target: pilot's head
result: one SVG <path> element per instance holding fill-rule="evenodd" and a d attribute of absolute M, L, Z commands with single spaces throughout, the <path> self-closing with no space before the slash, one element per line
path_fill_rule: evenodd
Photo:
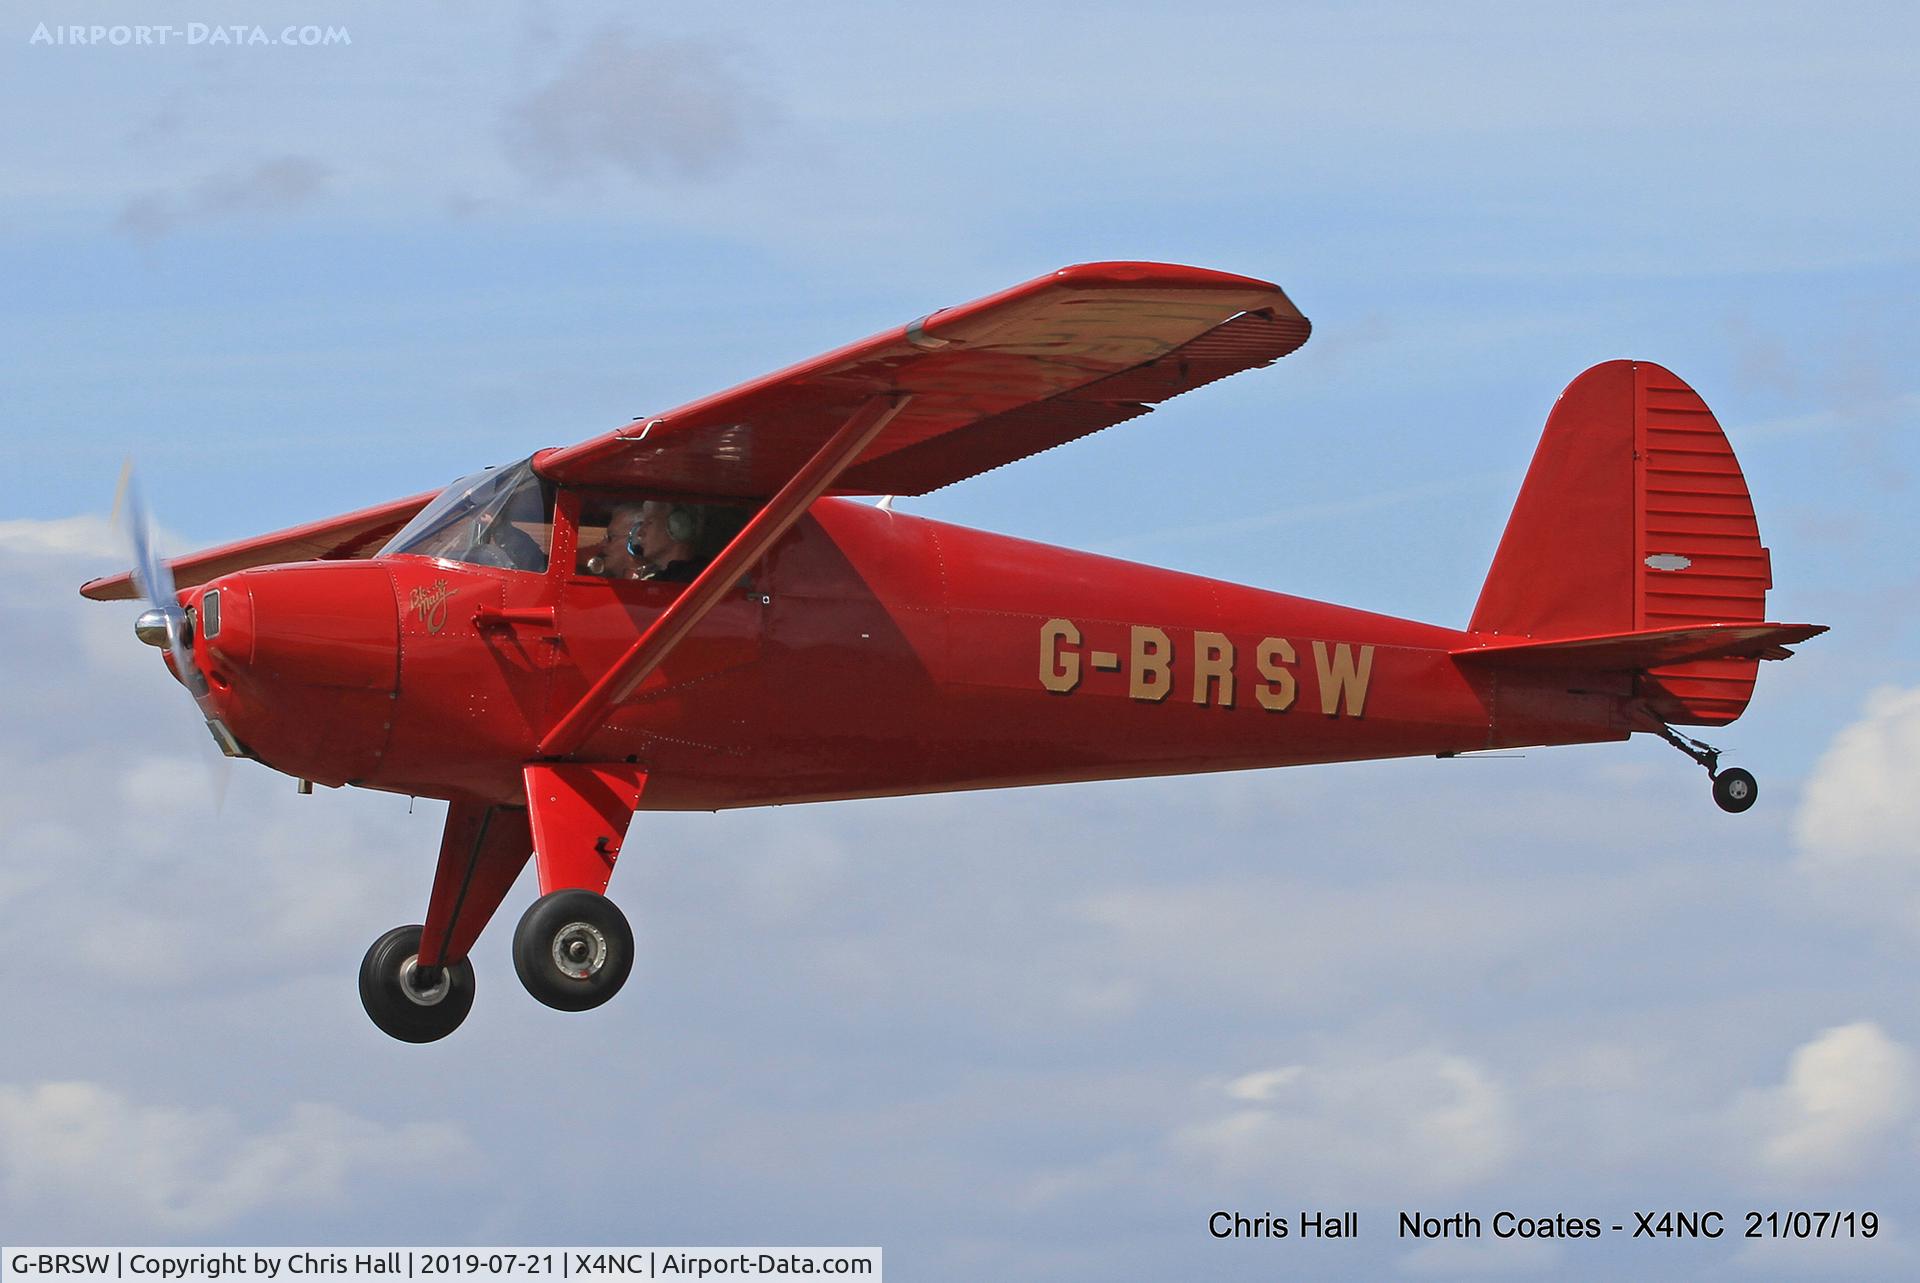
<path fill-rule="evenodd" d="M 624 579 L 641 577 L 646 569 L 638 550 L 644 504 L 622 504 L 614 507 L 609 517 L 606 536 L 597 554 L 599 573 L 611 578 Z"/>
<path fill-rule="evenodd" d="M 698 538 L 699 517 L 695 508 L 665 501 L 649 501 L 640 505 L 638 529 L 632 547 L 651 573 L 659 573 L 676 564 L 692 561 L 694 541 Z"/>

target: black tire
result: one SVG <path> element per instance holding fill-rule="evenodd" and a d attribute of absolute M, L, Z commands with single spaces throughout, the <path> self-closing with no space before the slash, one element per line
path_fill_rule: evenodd
<path fill-rule="evenodd" d="M 424 988 L 412 983 L 423 927 L 412 925 L 395 928 L 377 939 L 364 957 L 359 974 L 359 991 L 364 1008 L 377 1027 L 395 1039 L 411 1043 L 435 1042 L 453 1032 L 465 1020 L 474 1000 L 474 972 L 467 959 L 444 966 L 438 983 Z"/>
<path fill-rule="evenodd" d="M 585 1011 L 605 1003 L 621 989 L 631 971 L 634 957 L 633 933 L 621 910 L 605 897 L 584 889 L 566 889 L 543 896 L 526 911 L 515 930 L 513 952 L 516 971 L 529 994 L 545 1005 L 563 1011 Z"/>
<path fill-rule="evenodd" d="M 1715 802 L 1723 810 L 1730 813 L 1741 813 L 1752 807 L 1758 796 L 1757 782 L 1752 774 L 1742 768 L 1732 768 L 1719 772 L 1714 779 L 1712 791 Z"/>

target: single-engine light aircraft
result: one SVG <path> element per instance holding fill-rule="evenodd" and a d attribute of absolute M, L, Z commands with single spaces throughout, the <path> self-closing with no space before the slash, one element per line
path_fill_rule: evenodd
<path fill-rule="evenodd" d="M 1740 469 L 1716 419 L 1687 383 L 1654 363 L 1612 360 L 1576 377 L 1555 404 L 1467 628 L 1426 624 L 943 524 L 849 497 L 919 495 L 1146 414 L 1159 402 L 1288 355 L 1308 340 L 1310 323 L 1275 284 L 1192 267 L 1126 262 L 1072 266 L 573 445 L 465 476 L 446 488 L 163 562 L 134 503 L 134 570 L 83 586 L 93 600 L 148 598 L 136 627 L 193 695 L 219 747 L 299 779 L 441 799 L 450 804 L 423 922 L 383 934 L 363 958 L 359 994 L 380 1030 L 413 1043 L 444 1038 L 464 1020 L 475 994 L 469 951 L 531 857 L 541 893 L 517 924 L 512 951 L 520 981 L 539 1002 L 571 1012 L 604 1004 L 626 981 L 635 955 L 629 922 L 605 894 L 635 811 L 706 809 L 1618 740 L 1640 731 L 1663 737 L 1708 770 L 1719 806 L 1743 812 L 1757 797 L 1754 778 L 1675 726 L 1724 726 L 1746 709 L 1760 662 L 1825 629 L 1764 621 L 1771 570 Z"/>

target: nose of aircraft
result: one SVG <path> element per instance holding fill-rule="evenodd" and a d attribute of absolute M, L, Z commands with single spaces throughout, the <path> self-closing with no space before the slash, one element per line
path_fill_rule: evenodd
<path fill-rule="evenodd" d="M 198 634 L 211 656 L 256 680 L 287 681 L 319 686 L 393 692 L 398 676 L 398 621 L 391 580 L 381 566 L 356 562 L 322 562 L 242 572 L 210 585 L 198 606 Z"/>
<path fill-rule="evenodd" d="M 368 779 L 377 769 L 391 731 L 399 668 L 398 614 L 391 580 L 383 566 L 364 562 L 319 562 L 253 569 L 217 579 L 200 592 L 195 607 L 195 658 L 207 677 L 210 693 L 230 731 L 255 757 L 287 773 L 329 784 Z"/>

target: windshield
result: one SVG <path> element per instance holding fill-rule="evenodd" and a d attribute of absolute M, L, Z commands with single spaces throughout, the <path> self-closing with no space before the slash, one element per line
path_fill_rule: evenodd
<path fill-rule="evenodd" d="M 535 475 L 528 459 L 519 463 L 478 473 L 453 483 L 419 513 L 381 549 L 381 555 L 405 553 L 524 571 L 543 572 L 547 567 L 551 542 L 554 499 L 552 485 Z"/>

